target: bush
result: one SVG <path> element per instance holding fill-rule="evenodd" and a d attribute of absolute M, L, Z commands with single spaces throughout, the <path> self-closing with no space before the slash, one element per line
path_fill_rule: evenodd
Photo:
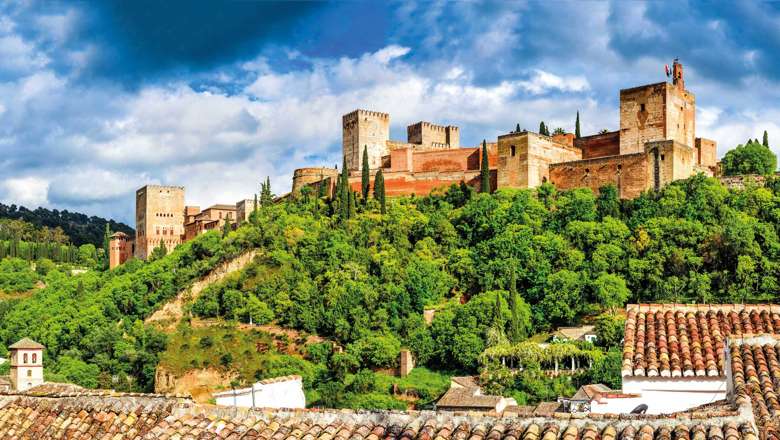
<path fill-rule="evenodd" d="M 199 340 L 199 344 L 198 344 L 200 348 L 209 348 L 213 346 L 214 342 L 211 336 L 204 336 Z"/>
<path fill-rule="evenodd" d="M 390 334 L 376 334 L 359 339 L 348 346 L 347 351 L 360 360 L 362 366 L 372 368 L 381 368 L 392 367 L 397 364 L 400 352 L 401 345 L 399 340 L 394 336 Z"/>
<path fill-rule="evenodd" d="M 377 386 L 377 379 L 376 374 L 372 371 L 367 369 L 363 369 L 353 376 L 352 380 L 349 387 L 349 390 L 356 393 L 368 393 L 376 390 Z"/>

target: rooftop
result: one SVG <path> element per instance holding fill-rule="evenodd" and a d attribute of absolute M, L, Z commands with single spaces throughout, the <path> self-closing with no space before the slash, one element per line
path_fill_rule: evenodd
<path fill-rule="evenodd" d="M 780 333 L 780 306 L 767 304 L 751 305 L 734 304 L 724 305 L 642 304 L 627 306 L 623 352 L 622 376 L 667 377 L 724 377 L 726 360 L 725 344 L 728 337 L 740 337 L 745 334 L 767 333 L 772 334 Z"/>
<path fill-rule="evenodd" d="M 29 338 L 25 337 L 13 344 L 8 347 L 8 349 L 44 349 L 45 347 L 39 343 L 36 342 Z"/>

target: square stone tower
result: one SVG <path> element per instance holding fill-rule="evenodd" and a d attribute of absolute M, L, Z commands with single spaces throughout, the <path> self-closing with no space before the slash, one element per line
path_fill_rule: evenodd
<path fill-rule="evenodd" d="M 681 63 L 675 62 L 673 70 L 673 83 L 665 82 L 620 90 L 620 154 L 625 155 L 645 151 L 645 142 L 669 140 L 694 148 L 695 142 L 695 96 L 684 88 L 683 69 Z"/>
<path fill-rule="evenodd" d="M 343 154 L 346 158 L 346 163 L 349 171 L 361 170 L 363 149 L 367 147 L 369 166 L 372 169 L 380 168 L 382 164 L 382 157 L 390 154 L 387 144 L 389 137 L 389 130 L 390 116 L 386 113 L 364 110 L 356 110 L 343 116 Z"/>
<path fill-rule="evenodd" d="M 10 354 L 10 379 L 13 389 L 17 391 L 24 391 L 44 383 L 43 368 L 43 363 L 42 359 L 44 346 L 28 338 L 24 338 L 8 347 Z"/>
<path fill-rule="evenodd" d="M 135 257 L 146 259 L 153 249 L 160 245 L 161 241 L 165 243 L 166 249 L 170 251 L 182 242 L 182 238 L 184 234 L 184 216 L 185 212 L 184 187 L 176 186 L 168 186 L 148 185 L 136 190 L 136 226 Z"/>

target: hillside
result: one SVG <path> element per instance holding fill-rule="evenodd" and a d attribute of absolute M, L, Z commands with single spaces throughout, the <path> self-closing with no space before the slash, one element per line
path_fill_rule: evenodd
<path fill-rule="evenodd" d="M 66 210 L 51 210 L 41 207 L 31 210 L 22 206 L 0 204 L 0 219 L 22 220 L 38 228 L 46 228 L 51 229 L 60 228 L 69 239 L 70 243 L 76 246 L 90 243 L 98 247 L 103 247 L 103 236 L 107 222 L 112 232 L 122 231 L 130 235 L 134 235 L 134 230 L 128 225 L 99 217 L 87 215 Z M 21 240 L 37 241 L 31 238 L 17 237 Z"/>
<path fill-rule="evenodd" d="M 307 197 L 262 207 L 252 221 L 223 237 L 214 231 L 178 247 L 171 255 L 152 262 L 132 261 L 114 272 L 69 276 L 54 271 L 46 276 L 46 287 L 0 312 L 0 342 L 6 345 L 22 336 L 31 336 L 47 346 L 47 369 L 62 377 L 90 386 L 152 390 L 159 360 L 177 374 L 210 368 L 237 384 L 292 371 L 303 375 L 310 404 L 340 407 L 400 408 L 408 404 L 400 390 L 407 390 L 419 407 L 436 398 L 450 374 L 477 374 L 482 368 L 485 349 L 494 351 L 558 327 L 595 319 L 602 347 L 579 344 L 560 348 L 593 361 L 593 368 L 572 376 L 551 378 L 540 371 L 558 354 L 540 352 L 522 374 L 491 379 L 490 388 L 516 397 L 519 402 L 533 402 L 572 392 L 579 383 L 619 379 L 620 353 L 609 349 L 621 340 L 622 318 L 613 312 L 628 302 L 740 302 L 777 301 L 780 260 L 780 184 L 729 191 L 714 179 L 697 176 L 627 202 L 616 199 L 614 188 L 605 187 L 597 197 L 588 189 L 560 192 L 545 184 L 537 190 L 503 190 L 488 196 L 457 187 L 438 195 L 393 199 L 384 216 L 373 199 L 342 211 L 337 202 Z M 184 320 L 167 334 L 142 322 L 213 268 L 250 250 L 258 252 L 252 262 L 203 288 L 197 297 L 178 297 Z M 232 328 L 234 322 L 256 325 L 271 323 L 332 342 L 303 343 L 279 338 L 263 330 Z M 407 382 L 387 375 L 396 367 L 400 347 L 411 348 L 421 369 Z M 425 309 L 437 310 L 429 326 L 422 317 Z M 191 324 L 206 318 L 216 325 L 200 327 Z"/>

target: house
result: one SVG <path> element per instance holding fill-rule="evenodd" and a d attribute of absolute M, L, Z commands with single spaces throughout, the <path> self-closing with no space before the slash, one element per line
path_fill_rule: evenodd
<path fill-rule="evenodd" d="M 552 335 L 552 341 L 586 341 L 591 343 L 595 343 L 597 336 L 593 325 L 583 325 L 585 326 L 573 327 L 559 327 Z"/>
<path fill-rule="evenodd" d="M 629 394 L 623 393 L 619 390 L 613 390 L 603 384 L 589 384 L 581 386 L 575 394 L 569 398 L 559 398 L 558 401 L 561 405 L 562 411 L 573 413 L 583 412 L 592 413 L 607 413 L 612 414 L 629 413 L 642 404 L 642 396 L 638 394 Z"/>
<path fill-rule="evenodd" d="M 452 377 L 449 390 L 436 402 L 436 410 L 449 411 L 464 411 L 487 412 L 499 414 L 503 413 L 508 407 L 517 407 L 517 402 L 512 398 L 483 394 L 481 389 L 473 376 L 465 376 L 461 377 Z"/>
<path fill-rule="evenodd" d="M 43 354 L 44 346 L 28 338 L 24 338 L 8 347 L 10 354 L 10 383 L 13 390 L 23 391 L 35 387 L 44 383 L 43 368 Z"/>
<path fill-rule="evenodd" d="M 305 397 L 303 390 L 302 377 L 298 375 L 292 375 L 268 379 L 254 383 L 251 387 L 221 392 L 213 394 L 217 405 L 250 408 L 306 408 Z"/>

